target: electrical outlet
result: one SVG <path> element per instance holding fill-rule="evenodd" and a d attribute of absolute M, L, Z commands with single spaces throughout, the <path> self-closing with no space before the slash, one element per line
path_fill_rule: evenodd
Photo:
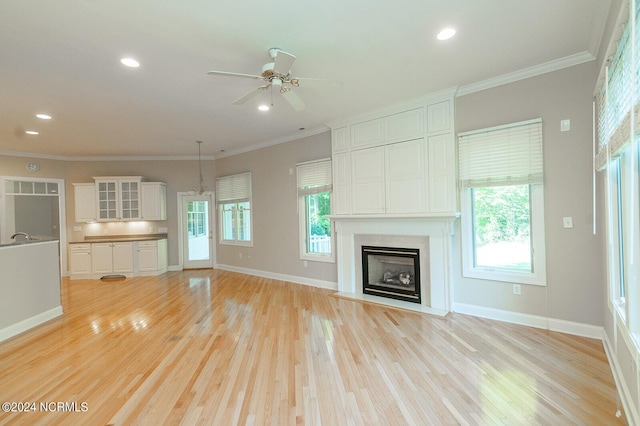
<path fill-rule="evenodd" d="M 308 264 L 306 260 L 304 262 L 303 260 L 303 265 L 305 268 L 308 267 Z"/>
<path fill-rule="evenodd" d="M 103 229 L 103 234 L 106 234 L 104 235 L 108 234 L 108 229 L 106 228 Z"/>
<path fill-rule="evenodd" d="M 148 230 L 149 233 L 153 233 L 154 232 L 154 228 L 153 227 L 149 227 Z"/>
<path fill-rule="evenodd" d="M 240 253 L 238 253 L 240 259 L 242 259 L 243 255 L 241 251 Z"/>
<path fill-rule="evenodd" d="M 521 293 L 521 285 L 519 284 L 513 284 L 513 294 L 518 295 L 522 294 Z"/>

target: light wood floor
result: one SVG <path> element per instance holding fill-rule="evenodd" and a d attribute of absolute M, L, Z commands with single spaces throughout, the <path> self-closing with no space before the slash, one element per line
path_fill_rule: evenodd
<path fill-rule="evenodd" d="M 63 281 L 63 317 L 0 344 L 0 402 L 75 402 L 77 412 L 37 412 L 0 414 L 0 424 L 126 424 L 214 424 L 343 424 L 596 425 L 626 424 L 624 418 L 616 418 L 616 392 L 601 341 L 453 314 L 445 319 L 333 297 L 331 291 L 222 271 L 195 270 L 115 282 L 93 280 Z"/>

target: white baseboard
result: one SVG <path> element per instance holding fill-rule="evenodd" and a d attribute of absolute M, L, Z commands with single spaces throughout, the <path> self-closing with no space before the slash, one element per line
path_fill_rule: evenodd
<path fill-rule="evenodd" d="M 167 271 L 175 272 L 177 271 L 181 271 L 183 270 L 182 266 L 178 265 L 170 265 L 167 267 Z"/>
<path fill-rule="evenodd" d="M 632 395 L 627 385 L 627 381 L 623 379 L 624 375 L 619 364 L 618 359 L 615 355 L 616 352 L 607 334 L 603 332 L 603 344 L 608 361 L 611 368 L 613 377 L 620 400 L 624 409 L 627 420 L 630 425 L 640 425 L 640 414 L 638 411 L 638 407 L 634 404 Z"/>
<path fill-rule="evenodd" d="M 26 319 L 2 329 L 0 329 L 0 342 L 8 339 L 39 325 L 59 316 L 63 314 L 63 310 L 61 306 L 57 307 L 34 316 Z"/>
<path fill-rule="evenodd" d="M 216 264 L 215 268 L 228 271 L 241 273 L 256 276 L 290 282 L 321 288 L 333 290 L 337 290 L 338 288 L 337 282 L 333 282 L 303 277 L 275 273 L 259 270 L 239 267 L 231 265 L 220 264 Z"/>
<path fill-rule="evenodd" d="M 554 331 L 585 337 L 601 340 L 603 335 L 603 327 L 546 317 L 515 312 L 480 306 L 461 303 L 454 303 L 452 308 L 454 312 L 476 316 L 506 322 Z"/>

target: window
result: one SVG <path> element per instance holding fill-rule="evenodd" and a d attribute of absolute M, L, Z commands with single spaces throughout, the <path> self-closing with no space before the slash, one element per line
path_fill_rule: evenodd
<path fill-rule="evenodd" d="M 299 204 L 299 219 L 300 253 L 301 259 L 334 262 L 334 255 L 331 225 L 329 217 L 331 210 L 331 192 L 332 188 L 331 159 L 297 164 L 297 181 Z"/>
<path fill-rule="evenodd" d="M 190 201 L 188 204 L 188 211 L 187 216 L 189 237 L 196 237 L 208 235 L 206 216 L 206 201 Z"/>
<path fill-rule="evenodd" d="M 248 245 L 252 245 L 251 195 L 251 173 L 244 173 L 242 174 L 232 175 L 219 178 L 216 181 L 216 194 L 219 214 L 220 238 L 220 243 L 225 244 Z"/>
<path fill-rule="evenodd" d="M 459 134 L 459 167 L 462 209 L 463 275 L 467 277 L 527 284 L 546 285 L 546 273 L 544 237 L 544 213 L 542 143 L 542 122 L 538 119 Z"/>

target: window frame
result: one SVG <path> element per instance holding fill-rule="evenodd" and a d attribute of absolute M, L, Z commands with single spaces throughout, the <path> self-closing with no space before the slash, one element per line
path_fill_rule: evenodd
<path fill-rule="evenodd" d="M 307 214 L 307 202 L 306 204 L 307 195 L 302 195 L 298 197 L 299 234 L 300 252 L 300 259 L 308 261 L 317 261 L 331 263 L 335 263 L 335 248 L 334 227 L 333 219 L 330 222 L 331 251 L 329 254 L 323 253 L 312 253 L 307 250 L 307 239 L 308 235 L 307 228 L 308 221 Z M 329 200 L 331 206 L 334 198 L 332 191 L 323 191 L 329 193 Z"/>
<path fill-rule="evenodd" d="M 334 221 L 330 219 L 330 253 L 314 253 L 308 251 L 308 221 L 307 196 L 329 193 L 329 212 L 326 216 L 331 215 L 333 207 L 332 159 L 330 158 L 309 161 L 296 164 L 296 176 L 298 205 L 299 249 L 300 259 L 304 261 L 315 261 L 335 263 L 335 250 L 336 244 L 334 234 Z"/>
<path fill-rule="evenodd" d="M 217 206 L 219 235 L 218 240 L 219 244 L 226 245 L 253 247 L 253 216 L 251 183 L 252 179 L 251 172 L 246 172 L 237 174 L 220 177 L 216 179 L 216 202 Z M 248 203 L 248 208 L 242 210 L 248 211 L 249 217 L 249 240 L 239 240 L 239 205 Z M 225 239 L 225 226 L 224 207 L 232 204 L 232 210 L 231 227 L 237 229 L 233 239 Z"/>
<path fill-rule="evenodd" d="M 472 188 L 461 189 L 461 226 L 462 248 L 462 269 L 463 277 L 470 278 L 505 282 L 543 286 L 547 285 L 544 215 L 544 189 L 542 184 L 530 184 L 530 224 L 531 230 L 530 234 L 532 251 L 532 272 L 520 271 L 513 269 L 484 267 L 475 265 L 475 242 Z"/>

